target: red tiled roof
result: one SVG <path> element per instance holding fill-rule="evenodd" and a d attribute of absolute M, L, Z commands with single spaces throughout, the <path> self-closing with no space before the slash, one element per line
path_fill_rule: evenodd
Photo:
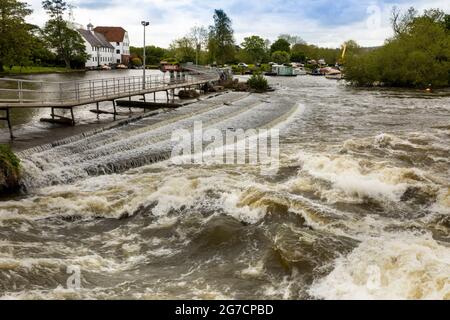
<path fill-rule="evenodd" d="M 95 30 L 93 31 L 103 34 L 108 41 L 111 42 L 123 42 L 126 30 L 125 30 L 121 27 L 108 27 L 100 26 L 93 29 Z"/>

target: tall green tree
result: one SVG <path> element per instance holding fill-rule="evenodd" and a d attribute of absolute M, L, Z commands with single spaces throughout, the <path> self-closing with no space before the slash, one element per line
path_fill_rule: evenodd
<path fill-rule="evenodd" d="M 27 4 L 23 2 L 15 0 L 0 0 L 0 71 L 3 71 L 3 67 L 6 65 L 10 66 L 14 64 L 23 64 L 28 60 L 32 46 L 31 39 L 28 26 L 25 22 L 25 17 L 32 13 Z"/>
<path fill-rule="evenodd" d="M 63 0 L 46 0 L 42 2 L 43 7 L 49 15 L 51 19 L 46 24 L 44 28 L 44 34 L 47 41 L 52 48 L 56 51 L 58 59 L 59 59 L 65 63 L 66 68 L 71 68 L 71 61 L 84 62 L 87 60 L 87 54 L 85 48 L 84 41 L 80 34 L 75 30 L 69 27 L 68 23 L 64 20 L 64 16 L 69 9 L 69 5 Z"/>
<path fill-rule="evenodd" d="M 45 40 L 41 30 L 38 26 L 29 24 L 28 26 L 30 37 L 31 46 L 30 53 L 30 63 L 37 65 L 54 65 L 56 57 L 55 54 L 48 49 L 48 45 Z"/>
<path fill-rule="evenodd" d="M 215 60 L 219 64 L 224 64 L 233 60 L 234 60 L 235 46 L 234 36 L 234 32 L 232 26 L 232 21 L 224 11 L 220 9 L 221 10 L 215 10 L 214 17 L 214 25 L 210 26 L 209 39 L 208 48 L 210 52 L 211 58 Z"/>
<path fill-rule="evenodd" d="M 241 45 L 246 54 L 251 61 L 249 62 L 254 63 L 260 63 L 264 60 L 267 53 L 266 50 L 266 44 L 264 39 L 258 36 L 252 36 L 250 37 L 246 37 Z"/>
<path fill-rule="evenodd" d="M 154 46 L 146 46 L 146 63 L 149 65 L 158 65 L 164 58 L 168 57 L 168 50 L 160 47 Z M 139 59 L 143 60 L 143 49 L 141 46 L 140 48 L 136 47 L 130 47 L 130 53 L 131 55 L 139 58 Z"/>
<path fill-rule="evenodd" d="M 172 42 L 169 49 L 171 56 L 181 63 L 192 62 L 196 60 L 196 54 L 195 41 L 191 38 L 186 36 Z"/>
<path fill-rule="evenodd" d="M 279 39 L 283 39 L 290 43 L 291 46 L 293 46 L 297 44 L 306 44 L 306 41 L 305 41 L 299 36 L 287 34 L 281 34 L 279 37 Z"/>
<path fill-rule="evenodd" d="M 300 51 L 296 51 L 292 50 L 291 53 L 291 61 L 294 62 L 301 63 L 306 61 L 306 56 L 304 52 Z"/>
<path fill-rule="evenodd" d="M 446 14 L 444 20 L 444 24 L 446 28 L 446 29 L 450 31 L 450 14 Z"/>
<path fill-rule="evenodd" d="M 273 53 L 271 57 L 273 61 L 279 64 L 283 64 L 291 62 L 290 61 L 290 55 L 288 52 L 282 51 L 277 51 Z"/>
<path fill-rule="evenodd" d="M 197 64 L 199 64 L 201 57 L 202 49 L 207 47 L 208 41 L 208 32 L 206 28 L 202 26 L 200 27 L 196 26 L 191 29 L 191 30 L 188 36 L 194 42 L 195 46 L 196 53 L 195 62 Z"/>
<path fill-rule="evenodd" d="M 291 48 L 291 45 L 286 39 L 280 38 L 278 40 L 274 42 L 271 46 L 271 52 L 272 54 L 277 51 L 283 51 L 289 53 Z"/>

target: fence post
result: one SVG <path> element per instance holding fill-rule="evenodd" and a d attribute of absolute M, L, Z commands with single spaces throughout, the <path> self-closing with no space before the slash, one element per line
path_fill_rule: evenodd
<path fill-rule="evenodd" d="M 40 83 L 40 94 L 41 104 L 44 104 L 44 100 L 43 87 L 44 84 L 42 80 Z"/>
<path fill-rule="evenodd" d="M 23 90 L 23 85 L 22 81 L 19 80 L 18 82 L 19 98 L 19 102 L 22 103 L 23 97 L 23 93 L 22 88 Z"/>

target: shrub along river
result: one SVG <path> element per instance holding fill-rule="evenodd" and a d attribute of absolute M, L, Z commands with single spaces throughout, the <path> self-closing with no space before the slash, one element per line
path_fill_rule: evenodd
<path fill-rule="evenodd" d="M 408 90 L 376 89 L 356 89 L 323 78 L 306 76 L 294 78 L 271 78 L 271 83 L 277 90 L 268 94 L 228 93 L 93 135 L 70 140 L 59 146 L 37 148 L 21 153 L 25 194 L 0 201 L 0 297 L 5 298 L 96 298 L 167 299 L 172 298 L 223 299 L 450 299 L 450 92 L 444 91 L 430 93 Z M 190 129 L 195 121 L 202 121 L 203 127 L 224 130 L 276 127 L 280 129 L 280 167 L 277 175 L 263 175 L 258 165 L 201 164 L 177 165 L 168 159 L 173 146 L 171 135 L 175 129 Z M 80 289 L 67 288 L 67 280 L 73 270 L 80 270 Z M 89 122 L 96 116 L 80 113 L 82 121 Z M 33 114 L 22 123 L 32 123 L 37 116 Z M 53 132 L 42 124 L 40 130 L 46 134 Z"/>

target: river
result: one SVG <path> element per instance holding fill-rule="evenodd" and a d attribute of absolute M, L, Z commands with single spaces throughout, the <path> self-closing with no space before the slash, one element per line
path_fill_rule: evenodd
<path fill-rule="evenodd" d="M 50 108 L 30 109 L 15 109 L 11 111 L 11 117 L 13 125 L 13 131 L 16 138 L 13 147 L 16 151 L 33 147 L 40 144 L 45 144 L 55 140 L 97 129 L 111 124 L 112 120 L 112 115 L 101 115 L 98 117 L 89 111 L 96 108 L 95 104 L 80 106 L 74 108 L 74 115 L 77 126 L 73 127 L 63 126 L 58 126 L 45 122 L 40 121 L 41 118 L 50 118 Z M 25 76 L 14 76 L 14 78 L 21 78 L 29 80 L 55 82 L 85 81 L 89 80 L 119 78 L 121 77 L 142 76 L 142 70 L 136 70 L 130 69 L 128 70 L 95 71 L 51 74 L 33 74 Z M 0 143 L 9 143 L 10 139 L 8 130 L 0 130 Z M 110 101 L 100 102 L 100 109 L 111 112 L 113 111 L 113 107 Z M 159 92 L 155 97 L 158 102 L 166 102 L 166 92 Z M 56 114 L 71 118 L 70 110 L 57 109 Z M 164 74 L 158 70 L 147 70 L 146 74 L 152 76 L 164 76 Z M 0 121 L 0 129 L 8 127 L 5 121 Z M 118 112 L 128 112 L 128 108 L 119 108 Z M 153 102 L 153 93 L 146 97 Z M 134 109 L 134 115 L 142 113 Z M 10 98 L 17 98 L 12 93 Z M 141 99 L 137 95 L 134 100 Z M 5 85 L 0 82 L 0 86 Z"/>
<path fill-rule="evenodd" d="M 4 299 L 398 299 L 450 299 L 450 95 L 448 91 L 425 92 L 395 89 L 355 89 L 325 78 L 304 76 L 295 78 L 274 78 L 270 80 L 277 91 L 266 94 L 229 93 L 212 97 L 170 112 L 165 112 L 87 137 L 79 137 L 58 146 L 39 148 L 21 154 L 24 173 L 25 194 L 0 201 L 0 296 Z M 227 130 L 273 127 L 280 130 L 280 159 L 278 172 L 273 175 L 262 174 L 260 165 L 200 164 L 176 164 L 168 158 L 174 146 L 170 135 L 178 128 L 190 129 L 199 120 L 207 128 Z M 67 285 L 73 270 L 79 270 L 80 282 L 76 289 Z"/>

